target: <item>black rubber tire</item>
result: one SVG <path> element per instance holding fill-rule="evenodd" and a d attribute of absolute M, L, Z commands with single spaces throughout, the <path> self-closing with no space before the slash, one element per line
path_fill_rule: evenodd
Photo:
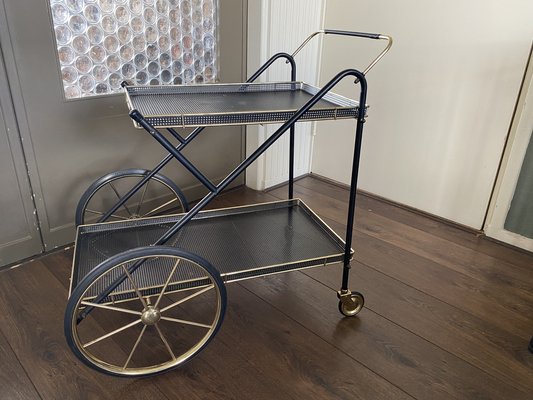
<path fill-rule="evenodd" d="M 96 192 L 110 182 L 127 177 L 141 177 L 151 172 L 145 169 L 134 169 L 129 169 L 117 171 L 107 174 L 99 178 L 89 186 L 80 199 L 76 208 L 75 221 L 76 226 L 82 225 L 85 223 L 84 219 L 86 207 Z M 189 210 L 188 202 L 182 192 L 176 184 L 166 176 L 156 173 L 152 179 L 156 180 L 168 186 L 174 193 L 181 203 L 184 213 Z"/>
<path fill-rule="evenodd" d="M 122 377 L 137 377 L 157 375 L 163 373 L 181 366 L 193 358 L 204 349 L 217 333 L 224 319 L 227 303 L 227 294 L 225 285 L 219 273 L 208 261 L 197 255 L 177 248 L 165 246 L 148 246 L 128 250 L 109 258 L 101 263 L 89 272 L 79 283 L 73 291 L 68 301 L 64 318 L 64 333 L 68 345 L 75 355 L 85 364 L 89 367 L 105 374 Z M 79 299 L 84 293 L 94 280 L 113 267 L 133 259 L 152 256 L 160 256 L 164 254 L 166 255 L 177 256 L 189 260 L 201 266 L 212 278 L 218 289 L 220 296 L 221 307 L 220 314 L 215 327 L 211 335 L 196 352 L 180 364 L 169 367 L 156 372 L 143 374 L 129 375 L 122 374 L 107 370 L 92 362 L 81 352 L 76 343 L 72 329 L 73 318 L 77 318 L 76 308 Z"/>

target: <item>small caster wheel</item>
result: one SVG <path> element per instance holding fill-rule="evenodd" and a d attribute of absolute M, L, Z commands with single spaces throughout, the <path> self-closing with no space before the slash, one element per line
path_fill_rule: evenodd
<path fill-rule="evenodd" d="M 357 292 L 349 292 L 345 294 L 339 294 L 340 299 L 338 305 L 339 311 L 345 316 L 349 317 L 357 315 L 362 309 L 364 305 L 364 297 L 361 293 Z"/>

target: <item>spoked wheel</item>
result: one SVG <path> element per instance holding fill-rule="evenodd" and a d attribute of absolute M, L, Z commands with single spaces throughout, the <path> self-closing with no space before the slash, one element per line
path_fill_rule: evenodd
<path fill-rule="evenodd" d="M 340 312 L 345 316 L 349 317 L 357 315 L 361 311 L 364 306 L 364 297 L 361 293 L 357 292 L 350 292 L 349 294 L 343 295 L 344 294 L 339 295 L 340 300 L 338 306 Z"/>
<path fill-rule="evenodd" d="M 133 249 L 119 254 L 104 261 L 90 272 L 78 285 L 71 294 L 65 314 L 65 334 L 69 345 L 78 358 L 94 369 L 113 375 L 124 376 L 145 376 L 163 372 L 183 364 L 201 351 L 214 336 L 220 327 L 225 313 L 226 303 L 226 290 L 219 273 L 205 260 L 195 255 L 175 248 L 160 246 L 151 246 Z"/>
<path fill-rule="evenodd" d="M 188 211 L 188 205 L 185 197 L 179 188 L 168 178 L 160 174 L 156 174 L 144 184 L 140 189 L 106 220 L 106 222 L 132 219 L 162 215 L 182 213 Z M 76 225 L 98 222 L 117 201 L 143 179 L 150 172 L 144 169 L 129 169 L 111 173 L 100 178 L 89 187 L 79 201 L 76 211 Z"/>

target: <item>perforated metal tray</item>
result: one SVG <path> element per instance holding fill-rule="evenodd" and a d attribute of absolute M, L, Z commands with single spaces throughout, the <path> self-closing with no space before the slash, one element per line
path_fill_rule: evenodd
<path fill-rule="evenodd" d="M 206 211 L 201 212 L 185 225 L 167 244 L 192 252 L 208 260 L 220 273 L 225 282 L 229 282 L 298 269 L 321 266 L 342 261 L 344 252 L 344 241 L 299 199 L 269 203 Z M 179 215 L 78 226 L 72 275 L 71 290 L 97 265 L 111 256 L 136 247 L 151 245 L 185 214 Z M 163 286 L 169 271 L 163 266 L 159 272 L 156 268 L 149 276 L 138 277 L 142 284 L 141 290 Z M 169 285 L 177 290 L 182 286 L 178 280 Z"/>
<path fill-rule="evenodd" d="M 251 83 L 223 84 L 147 86 L 126 86 L 127 103 L 130 111 L 134 109 L 141 113 L 150 124 L 158 128 L 232 125 L 277 123 L 286 121 L 314 95 L 320 90 L 316 87 L 300 82 L 286 82 L 282 83 Z M 328 92 L 314 107 L 302 116 L 301 120 L 319 120 L 357 118 L 359 102 Z"/>

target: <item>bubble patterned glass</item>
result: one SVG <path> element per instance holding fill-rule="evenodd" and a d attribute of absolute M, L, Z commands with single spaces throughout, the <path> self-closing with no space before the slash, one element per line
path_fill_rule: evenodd
<path fill-rule="evenodd" d="M 120 82 L 127 80 L 134 84 L 153 85 L 211 83 L 216 81 L 218 66 L 218 52 L 216 38 L 218 33 L 217 18 L 218 0 L 51 0 L 50 5 L 65 96 L 68 99 L 121 92 Z"/>

